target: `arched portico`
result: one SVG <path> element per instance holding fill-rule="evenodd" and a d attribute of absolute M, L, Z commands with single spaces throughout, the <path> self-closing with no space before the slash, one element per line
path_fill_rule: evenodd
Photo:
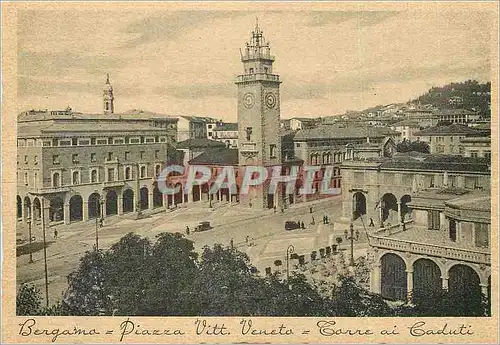
<path fill-rule="evenodd" d="M 81 221 L 83 220 L 83 198 L 79 195 L 75 195 L 70 198 L 69 204 L 70 218 L 70 222 Z"/>
<path fill-rule="evenodd" d="M 365 214 L 366 214 L 366 199 L 365 195 L 361 192 L 355 192 L 353 196 L 353 212 L 352 216 L 353 220 L 354 220 Z"/>
<path fill-rule="evenodd" d="M 391 253 L 387 253 L 382 256 L 380 261 L 381 267 L 381 294 L 384 298 L 392 300 L 406 300 L 407 296 L 407 274 L 405 261 L 398 255 Z"/>

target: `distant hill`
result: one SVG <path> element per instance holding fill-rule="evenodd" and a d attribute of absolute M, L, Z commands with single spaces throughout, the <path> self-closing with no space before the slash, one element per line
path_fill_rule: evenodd
<path fill-rule="evenodd" d="M 479 111 L 484 116 L 490 117 L 491 91 L 491 83 L 489 82 L 482 84 L 475 80 L 466 80 L 468 81 L 457 83 L 453 83 L 440 87 L 433 87 L 425 94 L 412 101 L 421 104 L 431 104 L 436 107 L 442 109 L 447 109 L 460 108 Z"/>

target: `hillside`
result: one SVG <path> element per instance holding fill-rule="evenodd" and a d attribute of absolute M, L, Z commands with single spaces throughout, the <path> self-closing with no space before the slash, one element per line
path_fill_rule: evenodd
<path fill-rule="evenodd" d="M 491 83 L 489 82 L 482 84 L 475 80 L 469 80 L 461 83 L 453 83 L 440 87 L 433 87 L 425 94 L 413 101 L 422 104 L 431 104 L 436 107 L 442 109 L 461 108 L 480 111 L 482 115 L 490 116 L 491 88 Z"/>

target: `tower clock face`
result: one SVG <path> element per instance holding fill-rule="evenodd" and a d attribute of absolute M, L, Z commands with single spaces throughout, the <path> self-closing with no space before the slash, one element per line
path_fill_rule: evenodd
<path fill-rule="evenodd" d="M 251 93 L 247 93 L 243 95 L 242 102 L 245 108 L 249 109 L 252 108 L 255 102 L 255 98 L 253 94 Z"/>
<path fill-rule="evenodd" d="M 276 106 L 276 96 L 274 93 L 270 92 L 266 94 L 265 98 L 265 102 L 267 107 L 272 109 L 273 108 Z"/>

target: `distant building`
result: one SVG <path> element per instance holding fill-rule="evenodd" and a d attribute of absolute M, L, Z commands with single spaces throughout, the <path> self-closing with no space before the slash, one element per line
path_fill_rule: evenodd
<path fill-rule="evenodd" d="M 187 166 L 189 161 L 197 157 L 207 151 L 219 148 L 223 148 L 227 146 L 219 141 L 203 138 L 199 139 L 188 139 L 177 143 L 176 149 L 183 152 L 183 165 Z"/>
<path fill-rule="evenodd" d="M 318 121 L 317 119 L 311 118 L 303 118 L 295 117 L 290 119 L 290 129 L 296 131 L 294 130 L 298 130 L 310 128 L 314 127 Z"/>
<path fill-rule="evenodd" d="M 190 139 L 200 139 L 207 138 L 207 123 L 213 123 L 216 121 L 213 119 L 204 117 L 188 116 L 181 115 L 174 117 L 178 119 L 178 128 L 177 141 L 184 141 Z"/>
<path fill-rule="evenodd" d="M 481 117 L 479 113 L 475 111 L 463 109 L 445 109 L 439 110 L 436 114 L 438 117 L 440 122 L 448 122 L 452 123 L 465 124 L 474 122 L 480 120 Z"/>
<path fill-rule="evenodd" d="M 466 137 L 461 140 L 461 144 L 464 148 L 464 157 L 482 157 L 486 158 L 491 159 L 491 137 Z"/>
<path fill-rule="evenodd" d="M 213 130 L 212 139 L 218 141 L 222 142 L 229 148 L 238 148 L 238 123 L 218 123 L 216 127 Z"/>
<path fill-rule="evenodd" d="M 417 139 L 427 142 L 430 145 L 430 154 L 445 154 L 464 155 L 465 151 L 464 145 L 462 144 L 461 140 L 468 136 L 483 136 L 488 135 L 483 131 L 479 130 L 459 124 L 451 124 L 451 125 L 431 127 L 414 133 Z"/>
<path fill-rule="evenodd" d="M 393 124 L 391 126 L 392 129 L 400 133 L 400 135 L 397 141 L 401 141 L 405 140 L 412 141 L 416 140 L 415 132 L 416 133 L 422 128 L 418 122 L 419 121 L 407 119 Z"/>

